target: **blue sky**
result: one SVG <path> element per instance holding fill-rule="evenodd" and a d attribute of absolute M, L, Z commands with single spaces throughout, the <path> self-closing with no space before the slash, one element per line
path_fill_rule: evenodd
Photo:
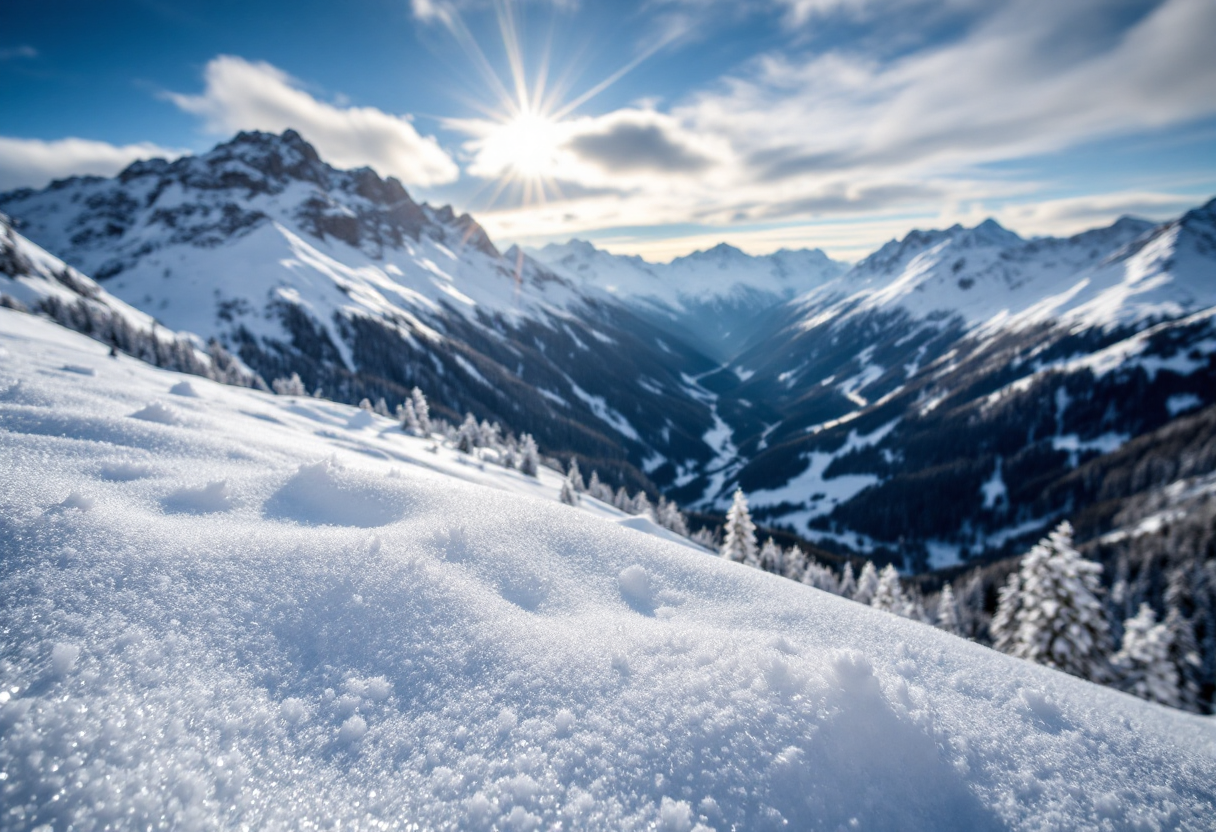
<path fill-rule="evenodd" d="M 813 245 L 849 260 L 914 227 L 976 222 L 989 214 L 1023 234 L 1070 233 L 1131 213 L 1163 219 L 1216 194 L 1216 2 L 1209 0 L 728 0 L 510 0 L 374 0 L 271 2 L 112 0 L 106 3 L 42 0 L 9 6 L 0 43 L 0 189 L 40 185 L 70 173 L 112 174 L 135 158 L 203 151 L 240 129 L 298 129 L 336 166 L 368 165 L 402 179 L 416 196 L 473 212 L 497 240 L 536 244 L 579 236 L 616 251 L 664 259 L 725 240 L 754 252 Z"/>

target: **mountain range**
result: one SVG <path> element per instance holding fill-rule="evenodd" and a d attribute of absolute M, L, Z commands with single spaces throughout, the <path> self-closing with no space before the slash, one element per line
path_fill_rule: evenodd
<path fill-rule="evenodd" d="M 500 251 L 469 215 L 414 201 L 400 183 L 367 169 L 343 171 L 326 164 L 297 132 L 281 134 L 243 133 L 203 155 L 135 163 L 114 178 L 79 177 L 0 195 L 8 256 L 0 256 L 0 290 L 31 307 L 64 309 L 66 292 L 143 327 L 192 346 L 201 370 L 267 381 L 294 373 L 332 399 L 401 401 L 415 384 L 453 420 L 468 412 L 535 435 L 545 451 L 599 471 L 606 481 L 663 493 L 707 514 L 723 511 L 737 486 L 748 494 L 758 519 L 826 546 L 924 570 L 1021 545 L 1059 518 L 1087 507 L 1069 478 L 1089 462 L 1216 401 L 1216 200 L 1164 225 L 1131 218 L 1071 237 L 1024 239 L 990 219 L 975 227 L 911 232 L 850 267 L 814 249 L 752 257 L 726 244 L 660 265 L 604 252 L 585 242 Z"/>

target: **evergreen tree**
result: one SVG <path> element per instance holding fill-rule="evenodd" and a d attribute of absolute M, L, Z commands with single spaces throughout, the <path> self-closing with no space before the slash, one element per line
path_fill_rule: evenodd
<path fill-rule="evenodd" d="M 807 554 L 799 547 L 795 545 L 789 548 L 784 554 L 783 576 L 795 581 L 802 581 L 808 562 Z"/>
<path fill-rule="evenodd" d="M 858 578 L 856 588 L 851 599 L 862 604 L 870 604 L 877 589 L 879 578 L 877 570 L 872 561 L 867 561 Z"/>
<path fill-rule="evenodd" d="M 962 635 L 957 606 L 953 590 L 952 584 L 946 583 L 939 594 L 937 606 L 937 618 L 936 627 L 954 635 Z"/>
<path fill-rule="evenodd" d="M 617 489 L 612 500 L 612 505 L 616 508 L 627 513 L 631 513 L 632 501 L 625 488 L 622 486 Z"/>
<path fill-rule="evenodd" d="M 418 431 L 421 436 L 429 436 L 432 431 L 432 427 L 429 412 L 429 407 L 426 398 L 420 388 L 415 386 L 412 390 L 410 396 L 410 401 L 416 417 Z"/>
<path fill-rule="evenodd" d="M 718 551 L 720 547 L 719 540 L 719 534 L 717 530 L 712 530 L 706 526 L 693 532 L 690 536 L 690 540 L 710 551 Z"/>
<path fill-rule="evenodd" d="M 893 565 L 889 564 L 880 571 L 873 596 L 870 602 L 871 607 L 891 613 L 907 617 L 910 610 L 908 600 L 901 586 L 898 572 Z"/>
<path fill-rule="evenodd" d="M 577 458 L 572 456 L 570 460 L 567 477 L 576 493 L 582 493 L 588 490 L 585 484 L 577 462 Z"/>
<path fill-rule="evenodd" d="M 1018 612 L 1014 617 L 1017 627 L 1011 654 L 1100 683 L 1109 680 L 1110 635 L 1104 609 L 1099 599 L 1101 565 L 1082 558 L 1072 544 L 1072 527 L 1066 520 L 1024 557 L 1019 571 L 1021 596 Z"/>
<path fill-rule="evenodd" d="M 644 491 L 639 490 L 635 495 L 630 503 L 629 512 L 634 515 L 651 517 L 653 520 L 653 510 L 650 502 Z"/>
<path fill-rule="evenodd" d="M 770 536 L 761 547 L 757 560 L 757 566 L 764 571 L 776 574 L 783 574 L 784 558 L 781 548 Z"/>
<path fill-rule="evenodd" d="M 370 400 L 365 397 L 360 401 L 358 405 L 359 409 L 368 412 L 373 412 L 373 406 Z"/>
<path fill-rule="evenodd" d="M 376 414 L 388 418 L 390 415 L 386 401 L 383 397 L 379 397 L 374 405 L 373 409 Z"/>
<path fill-rule="evenodd" d="M 681 536 L 688 537 L 689 533 L 686 519 L 675 503 L 660 495 L 656 516 L 660 525 Z"/>
<path fill-rule="evenodd" d="M 491 423 L 489 420 L 483 420 L 478 427 L 478 445 L 481 447 L 496 449 L 500 447 L 502 430 L 501 425 L 496 422 Z"/>
<path fill-rule="evenodd" d="M 998 602 L 996 611 L 989 625 L 989 632 L 993 647 L 1001 652 L 1012 653 L 1016 642 L 1019 618 L 1022 603 L 1021 578 L 1018 572 L 1014 571 L 1008 577 L 1006 582 L 998 592 Z"/>
<path fill-rule="evenodd" d="M 1145 602 L 1134 618 L 1128 619 L 1124 624 L 1124 636 L 1121 649 L 1111 657 L 1111 665 L 1116 673 L 1119 686 L 1124 690 L 1138 697 L 1174 707 L 1181 706 L 1179 673 L 1170 659 L 1172 638 L 1166 624 L 1157 624 L 1154 610 Z"/>
<path fill-rule="evenodd" d="M 273 391 L 278 395 L 301 396 L 306 395 L 306 389 L 298 373 L 293 372 L 290 378 L 276 378 L 272 383 Z"/>
<path fill-rule="evenodd" d="M 746 498 L 741 489 L 736 489 L 732 505 L 727 514 L 724 538 L 720 553 L 726 559 L 741 563 L 758 563 L 757 557 L 756 530 L 750 515 Z"/>
<path fill-rule="evenodd" d="M 1170 648 L 1170 661 L 1177 670 L 1179 678 L 1179 708 L 1195 713 L 1201 713 L 1202 664 L 1200 647 L 1192 620 L 1186 613 L 1196 609 L 1195 599 L 1197 594 L 1192 592 L 1187 570 L 1179 568 L 1171 572 L 1165 593 L 1166 615 L 1164 623 L 1168 633 Z"/>
<path fill-rule="evenodd" d="M 514 469 L 518 463 L 518 454 L 515 441 L 512 441 L 505 444 L 500 455 L 500 464 L 507 469 Z"/>
<path fill-rule="evenodd" d="M 823 591 L 839 594 L 839 583 L 835 576 L 830 569 L 813 560 L 808 560 L 803 571 L 802 580 L 803 584 L 814 587 Z"/>
<path fill-rule="evenodd" d="M 456 447 L 458 451 L 471 455 L 479 444 L 480 432 L 477 421 L 472 413 L 467 413 L 464 421 L 460 427 L 456 437 Z"/>
<path fill-rule="evenodd" d="M 594 498 L 611 505 L 613 496 L 611 488 L 602 482 L 599 478 L 597 470 L 593 470 L 587 484 L 587 493 Z"/>
<path fill-rule="evenodd" d="M 854 574 L 853 566 L 851 562 L 846 561 L 835 592 L 837 594 L 847 598 L 853 598 L 857 590 L 857 583 Z"/>
<path fill-rule="evenodd" d="M 570 477 L 568 475 L 562 482 L 559 499 L 562 503 L 573 506 L 579 505 L 580 499 L 578 492 L 574 487 Z"/>
<path fill-rule="evenodd" d="M 538 477 L 539 456 L 537 445 L 530 434 L 525 433 L 520 438 L 520 452 L 519 469 L 525 476 Z"/>

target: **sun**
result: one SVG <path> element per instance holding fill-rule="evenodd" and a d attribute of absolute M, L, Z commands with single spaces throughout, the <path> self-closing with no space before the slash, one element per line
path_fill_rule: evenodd
<path fill-rule="evenodd" d="M 522 180 L 542 180 L 551 175 L 560 145 L 560 125 L 554 120 L 535 112 L 522 112 L 495 127 L 484 140 L 483 148 L 492 163 L 501 170 L 508 171 L 516 178 Z"/>

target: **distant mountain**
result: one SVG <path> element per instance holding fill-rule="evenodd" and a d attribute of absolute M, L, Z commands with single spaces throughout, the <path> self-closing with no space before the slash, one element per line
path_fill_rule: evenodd
<path fill-rule="evenodd" d="M 824 544 L 878 552 L 920 568 L 1027 541 L 1055 518 L 1082 508 L 1058 483 L 1079 465 L 1216 398 L 1216 201 L 1161 226 L 1132 219 L 1066 239 L 1023 240 L 990 220 L 975 228 L 912 233 L 884 246 L 839 278 L 785 305 L 781 325 L 700 383 L 716 393 L 715 413 L 729 425 L 738 454 L 716 474 L 708 470 L 677 494 L 687 502 L 723 508 L 736 484 L 744 488 L 762 518 L 793 527 Z"/>
<path fill-rule="evenodd" d="M 551 244 L 535 252 L 536 258 L 586 292 L 602 292 L 647 315 L 656 326 L 692 343 L 719 361 L 728 361 L 738 349 L 764 327 L 766 312 L 841 275 L 848 266 L 831 259 L 820 250 L 781 250 L 770 255 L 752 256 L 724 243 L 677 259 L 667 264 L 653 264 L 634 256 L 614 256 L 582 240 L 573 240 L 563 245 Z"/>
<path fill-rule="evenodd" d="M 212 337 L 266 381 L 298 371 L 308 385 L 347 402 L 383 396 L 392 406 L 416 383 L 449 419 L 468 412 L 535 435 L 548 453 L 571 455 L 616 483 L 657 489 L 702 512 L 723 511 L 737 486 L 747 491 L 758 517 L 820 543 L 921 569 L 1023 545 L 1059 517 L 1089 511 L 1098 492 L 1068 485 L 1085 464 L 1216 400 L 1216 201 L 1161 226 L 1131 218 L 1071 237 L 1024 239 L 990 219 L 974 227 L 910 232 L 848 269 L 815 249 L 753 257 L 724 244 L 662 265 L 600 251 L 586 242 L 500 252 L 472 217 L 414 201 L 400 183 L 367 170 L 337 171 L 295 132 L 244 133 L 201 156 L 136 163 L 115 178 L 79 177 L 0 196 L 21 233 L 98 281 L 81 294 L 44 269 L 36 305 L 79 308 L 79 296 L 102 291 L 177 331 L 193 331 L 200 355 Z M 45 300 L 56 285 L 77 299 Z"/>

